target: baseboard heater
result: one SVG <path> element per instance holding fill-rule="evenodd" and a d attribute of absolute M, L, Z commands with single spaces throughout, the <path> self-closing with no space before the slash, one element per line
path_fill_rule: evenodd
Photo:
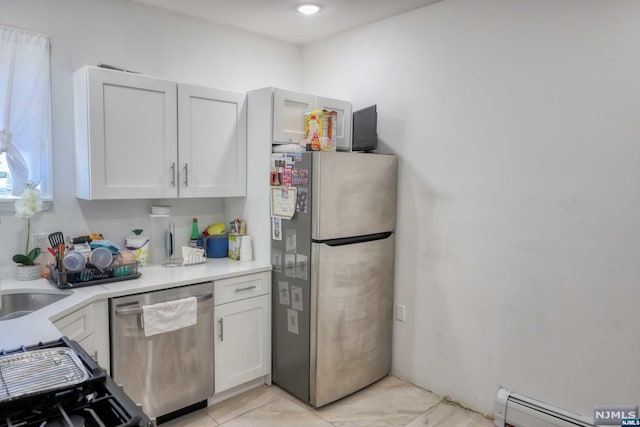
<path fill-rule="evenodd" d="M 498 392 L 496 400 L 495 418 L 494 425 L 500 427 L 595 427 L 590 421 L 579 415 L 571 413 L 542 402 L 512 392 L 502 387 Z"/>

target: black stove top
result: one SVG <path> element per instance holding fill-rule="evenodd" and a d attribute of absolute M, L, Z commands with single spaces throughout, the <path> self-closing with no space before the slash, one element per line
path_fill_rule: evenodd
<path fill-rule="evenodd" d="M 75 342 L 64 337 L 59 340 L 7 351 L 0 351 L 0 356 L 9 355 L 21 352 L 58 347 L 67 347 L 77 354 L 89 374 L 88 379 L 80 383 L 51 391 L 46 391 L 6 401 L 0 403 L 0 427 L 59 427 L 92 426 L 109 427 L 126 426 L 149 427 L 153 425 L 150 420 L 142 411 L 88 354 Z M 0 385 L 3 380 L 0 374 Z"/>

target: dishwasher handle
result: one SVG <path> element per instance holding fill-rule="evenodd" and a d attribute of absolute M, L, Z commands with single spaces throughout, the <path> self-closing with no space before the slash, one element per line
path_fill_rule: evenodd
<path fill-rule="evenodd" d="M 116 315 L 135 315 L 144 313 L 142 307 L 136 307 L 134 308 L 118 308 L 114 311 Z M 205 294 L 196 296 L 196 300 L 199 302 L 207 300 L 213 298 L 213 293 L 208 293 L 210 294 Z"/>

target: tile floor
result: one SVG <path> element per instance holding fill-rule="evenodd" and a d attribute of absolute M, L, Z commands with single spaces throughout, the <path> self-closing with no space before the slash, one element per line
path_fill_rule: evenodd
<path fill-rule="evenodd" d="M 492 427 L 492 421 L 475 412 L 469 411 L 441 400 L 437 395 L 392 376 L 388 376 L 359 392 L 319 409 L 315 409 L 291 396 L 276 386 L 262 386 L 230 399 L 164 424 L 160 427 L 210 427 L 214 426 L 235 427 L 292 427 L 296 426 L 311 427 L 425 427 Z"/>

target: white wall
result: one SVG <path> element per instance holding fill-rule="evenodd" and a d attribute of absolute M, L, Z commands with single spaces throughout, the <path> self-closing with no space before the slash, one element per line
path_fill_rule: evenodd
<path fill-rule="evenodd" d="M 74 197 L 73 103 L 72 72 L 84 65 L 111 64 L 167 79 L 242 92 L 261 87 L 273 85 L 295 89 L 300 87 L 301 49 L 295 46 L 226 27 L 216 26 L 190 18 L 137 4 L 119 0 L 0 0 L 0 23 L 51 35 L 53 147 L 55 206 L 53 211 L 38 214 L 32 218 L 32 232 L 62 231 L 67 235 L 75 236 L 93 232 L 102 232 L 105 236 L 119 242 L 135 227 L 149 229 L 149 207 L 153 201 L 81 201 Z M 198 217 L 201 227 L 211 222 L 229 220 L 223 199 L 200 200 L 166 200 L 159 203 L 172 205 L 177 228 L 178 242 L 188 239 L 192 216 Z M 0 278 L 13 276 L 12 254 L 24 251 L 27 224 L 9 214 L 0 216 Z"/>
<path fill-rule="evenodd" d="M 640 324 L 636 318 L 640 272 L 640 166 L 640 2 L 633 0 L 449 0 L 331 38 L 304 48 L 305 91 L 352 100 L 356 109 L 377 102 L 382 150 L 399 155 L 399 198 L 397 232 L 396 301 L 407 306 L 407 323 L 394 323 L 393 372 L 420 385 L 491 413 L 498 385 L 591 417 L 594 404 L 637 404 L 640 400 L 638 357 Z"/>

